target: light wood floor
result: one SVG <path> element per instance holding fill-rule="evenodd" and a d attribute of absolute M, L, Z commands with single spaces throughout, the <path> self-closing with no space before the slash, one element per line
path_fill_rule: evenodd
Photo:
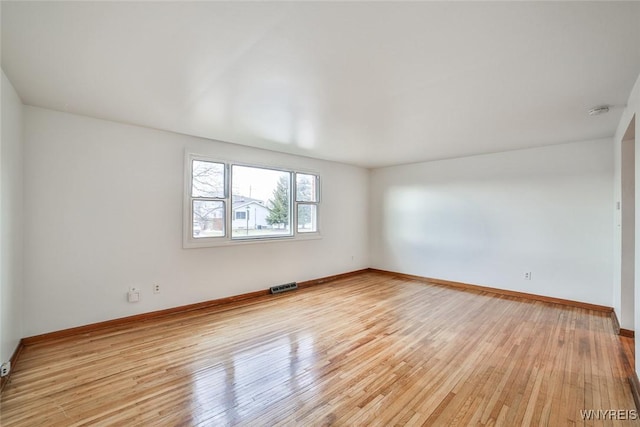
<path fill-rule="evenodd" d="M 627 379 L 628 371 L 619 340 L 606 313 L 429 285 L 370 272 L 351 278 L 282 295 L 265 297 L 221 309 L 207 309 L 26 347 L 2 396 L 2 426 L 149 425 L 406 425 L 583 425 L 580 409 L 635 409 Z M 628 420 L 618 425 L 636 425 Z M 586 425 L 604 425 L 587 421 Z"/>

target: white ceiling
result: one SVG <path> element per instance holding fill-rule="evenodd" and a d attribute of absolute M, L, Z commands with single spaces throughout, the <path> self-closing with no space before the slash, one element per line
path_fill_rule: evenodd
<path fill-rule="evenodd" d="M 640 2 L 614 2 L 368 2 L 233 2 L 2 2 L 2 67 L 26 104 L 274 150 L 371 167 L 453 157 L 612 136 L 640 68 Z M 589 117 L 585 111 L 598 104 L 618 105 L 607 116 Z"/>

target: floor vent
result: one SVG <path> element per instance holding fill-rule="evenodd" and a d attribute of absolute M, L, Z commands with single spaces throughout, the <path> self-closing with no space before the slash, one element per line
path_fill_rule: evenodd
<path fill-rule="evenodd" d="M 283 292 L 297 289 L 298 287 L 296 282 L 293 282 L 285 284 L 270 287 L 270 291 L 272 294 L 281 293 Z"/>

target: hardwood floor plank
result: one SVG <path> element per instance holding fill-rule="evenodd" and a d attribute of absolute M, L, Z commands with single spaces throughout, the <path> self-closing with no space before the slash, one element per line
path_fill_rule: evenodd
<path fill-rule="evenodd" d="M 615 336 L 609 313 L 469 289 L 454 289 L 386 274 L 367 272 L 289 293 L 236 302 L 228 306 L 209 307 L 113 327 L 26 345 L 2 396 L 0 418 L 2 426 L 143 425 L 166 426 L 223 425 L 503 425 L 640 425 L 639 421 L 583 421 L 579 410 L 636 409 L 626 378 L 633 372 L 633 338 Z"/>

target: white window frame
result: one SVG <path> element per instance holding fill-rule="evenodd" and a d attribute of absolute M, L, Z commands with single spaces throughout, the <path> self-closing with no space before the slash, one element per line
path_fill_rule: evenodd
<path fill-rule="evenodd" d="M 321 184 L 322 180 L 320 174 L 314 171 L 296 168 L 296 169 L 272 165 L 231 161 L 205 155 L 198 154 L 186 151 L 184 165 L 183 216 L 183 249 L 200 248 L 289 241 L 295 241 L 321 239 L 320 223 Z M 277 236 L 252 237 L 244 238 L 240 237 L 232 238 L 233 209 L 232 204 L 232 166 L 239 166 L 273 170 L 290 173 L 291 186 L 290 201 L 290 234 Z M 193 238 L 193 216 L 192 207 L 194 198 L 191 193 L 192 189 L 192 164 L 194 160 L 225 164 L 225 180 L 224 199 L 216 199 L 223 201 L 225 205 L 224 226 L 225 236 Z M 300 204 L 316 204 L 316 232 L 298 232 L 298 226 L 297 222 L 298 210 L 296 173 L 316 176 L 317 202 L 300 202 Z"/>
<path fill-rule="evenodd" d="M 314 173 L 310 173 L 299 171 L 293 176 L 295 194 L 292 196 L 294 208 L 295 222 L 295 233 L 303 235 L 312 235 L 315 233 L 319 233 L 319 228 L 320 222 L 319 220 L 320 210 L 319 206 L 320 202 L 320 178 L 318 174 Z M 297 175 L 298 173 L 302 175 L 310 175 L 315 177 L 315 187 L 316 201 L 297 201 Z M 315 206 L 316 210 L 316 231 L 298 231 L 298 220 L 299 206 L 304 205 Z"/>

